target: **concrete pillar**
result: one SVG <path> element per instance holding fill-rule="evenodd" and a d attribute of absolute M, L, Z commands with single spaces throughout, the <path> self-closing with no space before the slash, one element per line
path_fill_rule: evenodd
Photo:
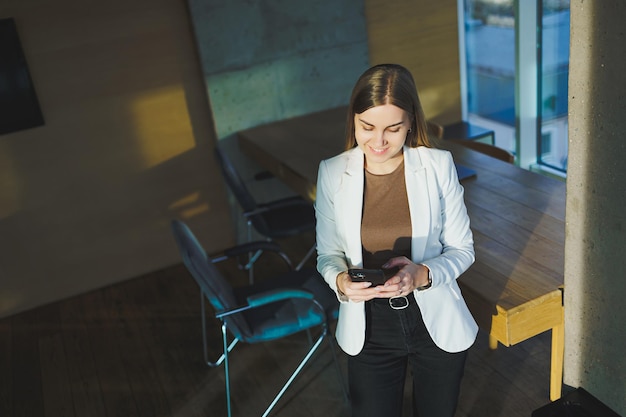
<path fill-rule="evenodd" d="M 624 26 L 626 3 L 622 0 L 576 0 L 571 2 L 571 28 L 569 102 L 569 162 L 568 166 L 565 265 L 565 385 L 584 388 L 621 415 L 626 415 L 626 78 L 626 30 Z"/>

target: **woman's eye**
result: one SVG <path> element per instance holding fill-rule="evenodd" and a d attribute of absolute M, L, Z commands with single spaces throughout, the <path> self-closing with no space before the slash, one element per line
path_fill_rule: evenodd
<path fill-rule="evenodd" d="M 371 127 L 366 127 L 368 126 L 364 127 L 363 126 L 363 130 L 368 131 L 373 131 L 373 128 Z"/>
<path fill-rule="evenodd" d="M 401 130 L 399 129 L 390 129 L 389 131 L 392 133 L 397 133 Z"/>

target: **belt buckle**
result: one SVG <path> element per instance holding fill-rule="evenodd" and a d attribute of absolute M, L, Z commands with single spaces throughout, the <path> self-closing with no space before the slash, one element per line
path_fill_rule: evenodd
<path fill-rule="evenodd" d="M 409 304 L 409 299 L 405 296 L 395 296 L 397 297 L 393 297 L 389 298 L 389 304 L 392 309 L 397 310 L 401 310 L 407 308 Z"/>

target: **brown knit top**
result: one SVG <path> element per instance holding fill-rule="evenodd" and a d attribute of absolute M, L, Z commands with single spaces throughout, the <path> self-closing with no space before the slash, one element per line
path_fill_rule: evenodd
<path fill-rule="evenodd" d="M 364 268 L 379 268 L 389 259 L 396 256 L 405 256 L 411 259 L 411 221 L 404 172 L 404 160 L 392 173 L 381 175 L 372 174 L 365 170 L 364 200 L 361 228 L 361 235 L 363 250 L 363 262 Z"/>

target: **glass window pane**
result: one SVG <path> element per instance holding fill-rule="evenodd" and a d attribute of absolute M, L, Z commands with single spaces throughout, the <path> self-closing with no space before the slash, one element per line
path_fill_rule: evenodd
<path fill-rule="evenodd" d="M 495 131 L 495 145 L 514 151 L 515 145 L 515 21 L 513 0 L 465 0 L 465 31 L 467 72 L 467 105 L 469 122 Z"/>
<path fill-rule="evenodd" d="M 541 152 L 539 156 L 540 163 L 564 172 L 567 170 L 567 157 L 568 145 L 567 124 L 569 52 L 570 0 L 542 0 L 541 55 L 541 99 L 539 106 L 542 133 L 540 138 L 539 148 Z"/>

